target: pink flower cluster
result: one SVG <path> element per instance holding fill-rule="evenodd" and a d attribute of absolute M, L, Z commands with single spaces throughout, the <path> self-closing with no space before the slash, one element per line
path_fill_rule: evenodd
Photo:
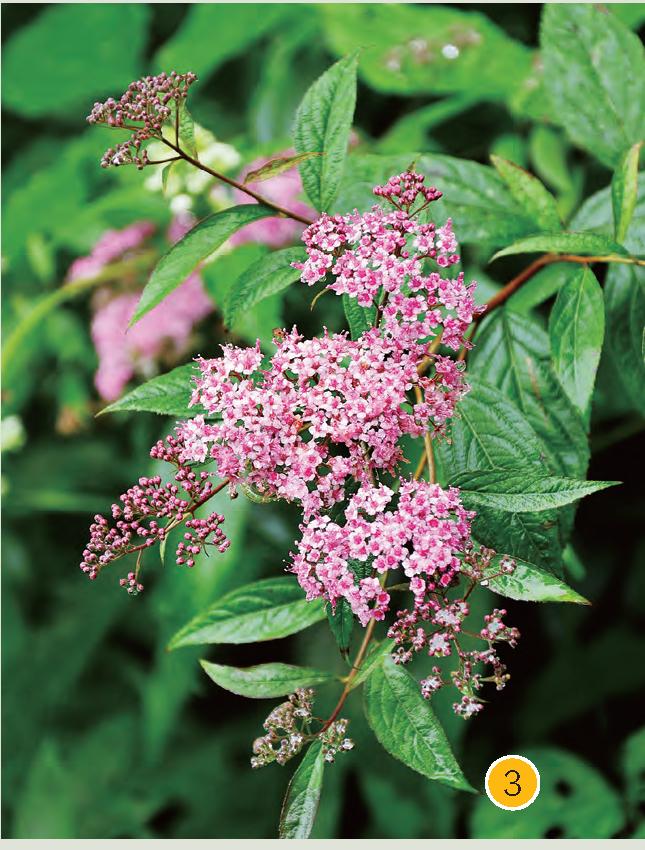
<path fill-rule="evenodd" d="M 418 353 L 440 331 L 442 343 L 455 351 L 465 344 L 464 335 L 473 319 L 483 308 L 476 306 L 474 299 L 475 282 L 466 287 L 462 273 L 455 279 L 444 279 L 439 272 L 425 269 L 429 260 L 443 269 L 459 262 L 451 220 L 436 230 L 434 223 L 420 223 L 416 217 L 431 202 L 442 197 L 438 190 L 424 187 L 422 175 L 407 172 L 374 189 L 376 194 L 393 203 L 396 208 L 389 212 L 375 205 L 369 213 L 331 216 L 324 214 L 304 231 L 303 237 L 308 255 L 306 262 L 293 264 L 303 273 L 301 279 L 310 286 L 322 280 L 328 281 L 327 289 L 356 298 L 361 306 L 368 307 L 378 303 L 385 334 L 399 347 Z M 414 206 L 420 197 L 422 204 Z"/>
<path fill-rule="evenodd" d="M 150 138 L 161 138 L 163 124 L 170 119 L 173 113 L 170 104 L 173 100 L 177 110 L 187 96 L 189 88 L 198 79 L 194 73 L 179 74 L 173 71 L 169 74 L 164 73 L 154 76 L 147 76 L 130 84 L 118 101 L 111 97 L 103 103 L 96 102 L 86 120 L 91 124 L 104 124 L 110 127 L 130 130 L 131 134 L 128 140 L 106 151 L 101 161 L 101 167 L 117 166 L 134 163 L 141 170 L 148 162 L 147 151 L 141 147 Z"/>
<path fill-rule="evenodd" d="M 174 484 L 145 479 L 122 497 L 124 508 L 114 507 L 115 530 L 98 517 L 81 567 L 93 578 L 102 566 L 125 552 L 144 548 L 183 520 L 187 529 L 177 551 L 177 563 L 191 566 L 205 546 L 226 547 L 218 515 L 196 520 L 191 511 L 212 495 L 208 474 L 192 472 L 193 464 L 213 463 L 221 482 L 261 500 L 282 499 L 298 503 L 302 511 L 301 535 L 287 569 L 296 576 L 308 599 L 324 598 L 332 608 L 345 601 L 361 624 L 384 619 L 392 607 L 386 576 L 398 572 L 407 578 L 413 605 L 398 612 L 389 630 L 396 662 L 405 663 L 420 651 L 455 667 L 447 678 L 438 664 L 419 686 L 427 698 L 450 680 L 462 695 L 454 710 L 466 718 L 480 710 L 479 687 L 488 680 L 502 688 L 508 677 L 494 647 L 500 640 L 514 646 L 520 634 L 503 623 L 504 611 L 493 610 L 477 634 L 464 629 L 470 591 L 490 576 L 493 552 L 473 547 L 470 524 L 474 514 L 463 507 L 458 490 L 402 476 L 402 437 L 436 437 L 454 414 L 456 404 L 468 389 L 460 362 L 436 353 L 439 341 L 454 350 L 465 344 L 465 332 L 480 310 L 474 303 L 474 283 L 466 287 L 462 277 L 444 278 L 441 271 L 460 261 L 450 220 L 442 227 L 418 221 L 419 214 L 442 194 L 414 172 L 405 172 L 374 191 L 394 208 L 340 216 L 323 215 L 303 233 L 308 259 L 298 266 L 306 284 L 324 281 L 333 292 L 355 298 L 364 307 L 376 306 L 374 325 L 353 341 L 344 332 L 306 339 L 295 329 L 275 332 L 275 353 L 265 358 L 258 343 L 253 349 L 224 345 L 219 359 L 201 359 L 191 403 L 200 405 L 206 413 L 178 423 L 175 436 L 152 451 L 178 466 Z M 256 761 L 277 759 L 274 732 L 257 744 Z M 464 634 L 485 641 L 485 649 L 464 649 L 459 641 Z M 298 729 L 287 745 L 296 751 L 302 743 Z M 124 586 L 138 588 L 137 572 Z M 511 560 L 503 562 L 502 573 L 515 569 Z M 489 676 L 482 675 L 482 665 L 493 669 Z M 464 579 L 470 586 L 456 591 Z"/>
<path fill-rule="evenodd" d="M 471 514 L 462 507 L 457 489 L 444 490 L 437 485 L 422 481 L 402 480 L 397 494 L 390 487 L 365 484 L 348 501 L 342 524 L 325 515 L 316 516 L 301 526 L 302 537 L 298 544 L 291 568 L 310 600 L 324 595 L 335 609 L 338 599 L 345 598 L 363 626 L 371 619 L 383 620 L 389 606 L 390 596 L 382 587 L 378 577 L 400 568 L 411 580 L 411 587 L 415 593 L 421 588 L 431 590 L 450 586 L 460 569 L 459 554 L 469 542 Z M 368 573 L 359 579 L 356 573 Z"/>
<path fill-rule="evenodd" d="M 215 460 L 220 476 L 252 486 L 259 495 L 300 501 L 306 518 L 344 498 L 347 480 L 368 481 L 376 471 L 392 472 L 403 459 L 400 443 L 402 435 L 421 436 L 434 418 L 438 426 L 444 421 L 465 389 L 455 363 L 448 358 L 437 358 L 433 377 L 420 377 L 415 356 L 393 347 L 375 328 L 353 341 L 344 334 L 324 334 L 321 338 L 305 339 L 295 331 L 276 337 L 277 350 L 263 370 L 259 344 L 254 350 L 223 346 L 223 358 L 199 361 L 201 372 L 191 403 L 200 403 L 217 422 L 196 417 L 177 426 L 189 461 Z M 414 387 L 424 390 L 425 398 L 418 404 L 407 398 Z"/>
<path fill-rule="evenodd" d="M 222 553 L 230 544 L 218 526 L 225 520 L 221 515 L 214 513 L 204 520 L 194 520 L 193 512 L 214 495 L 212 475 L 206 471 L 196 472 L 181 460 L 183 446 L 176 438 L 168 437 L 166 443 L 159 441 L 150 452 L 152 458 L 171 464 L 176 469 L 172 481 L 164 483 L 161 476 L 143 477 L 120 497 L 120 502 L 112 505 L 112 527 L 105 517 L 96 514 L 94 523 L 90 527 L 90 539 L 84 551 L 80 568 L 92 580 L 96 579 L 101 570 L 115 560 L 165 541 L 170 531 L 188 518 L 186 525 L 190 530 L 185 535 L 185 542 L 179 542 L 176 554 L 176 563 L 191 566 L 194 555 L 208 546 L 214 546 Z M 139 560 L 135 571 L 119 582 L 131 594 L 143 591 L 143 585 L 138 582 Z"/>
<path fill-rule="evenodd" d="M 260 220 L 244 227 L 231 237 L 231 243 L 235 246 L 251 242 L 261 243 L 275 249 L 291 245 L 302 233 L 303 225 L 296 221 L 283 217 L 274 217 Z M 275 175 L 265 182 L 251 182 L 247 184 L 249 188 L 262 194 L 271 201 L 304 217 L 311 218 L 315 217 L 315 211 L 300 199 L 303 191 L 298 169 L 295 167 Z M 239 179 L 244 180 L 248 174 L 259 169 L 266 163 L 259 159 L 251 163 Z M 237 188 L 234 192 L 235 203 L 249 203 L 249 196 Z M 296 154 L 292 149 L 276 154 L 274 158 L 288 158 Z"/>

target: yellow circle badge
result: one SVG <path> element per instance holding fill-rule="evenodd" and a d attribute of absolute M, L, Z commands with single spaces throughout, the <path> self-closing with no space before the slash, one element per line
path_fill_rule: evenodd
<path fill-rule="evenodd" d="M 518 811 L 526 808 L 534 802 L 540 792 L 540 775 L 535 765 L 527 758 L 517 755 L 506 755 L 493 762 L 488 769 L 485 778 L 485 789 L 490 800 L 499 808 L 511 811 Z"/>

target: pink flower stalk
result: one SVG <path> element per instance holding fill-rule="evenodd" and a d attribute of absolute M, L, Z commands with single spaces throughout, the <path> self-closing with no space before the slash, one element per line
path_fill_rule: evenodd
<path fill-rule="evenodd" d="M 297 330 L 275 332 L 276 353 L 265 359 L 258 342 L 252 349 L 223 345 L 221 358 L 198 359 L 199 371 L 191 402 L 204 408 L 206 413 L 178 423 L 175 436 L 156 446 L 151 454 L 177 466 L 174 482 L 162 485 L 160 478 L 142 479 L 112 508 L 116 527 L 97 516 L 81 567 L 92 579 L 110 561 L 164 539 L 169 530 L 183 521 L 186 533 L 176 552 L 177 563 L 192 567 L 205 547 L 227 548 L 219 514 L 196 520 L 192 512 L 226 484 L 261 500 L 282 499 L 298 503 L 302 511 L 301 535 L 287 569 L 296 576 L 308 599 L 324 598 L 333 610 L 343 600 L 363 625 L 396 614 L 387 634 L 395 642 L 394 661 L 405 664 L 419 651 L 440 662 L 419 685 L 426 699 L 450 681 L 462 695 L 453 710 L 468 718 L 483 708 L 478 692 L 485 681 L 502 688 L 509 678 L 495 648 L 500 641 L 515 647 L 520 634 L 502 621 L 506 611 L 494 609 L 478 632 L 465 632 L 469 594 L 478 583 L 516 568 L 508 558 L 495 574 L 491 567 L 494 552 L 473 546 L 470 524 L 475 514 L 462 507 L 459 490 L 401 476 L 403 436 L 437 438 L 467 390 L 462 363 L 436 353 L 439 341 L 454 350 L 466 344 L 465 332 L 481 309 L 474 304 L 474 285 L 442 274 L 460 260 L 450 220 L 440 227 L 418 222 L 419 213 L 442 195 L 418 174 L 407 171 L 373 190 L 394 209 L 321 217 L 303 232 L 308 260 L 296 266 L 309 286 L 322 280 L 329 289 L 377 310 L 374 325 L 354 341 L 343 332 L 306 340 Z M 131 331 L 138 356 L 155 356 L 160 335 L 179 343 L 195 315 L 180 324 L 186 297 L 169 297 Z M 269 734 L 256 742 L 254 764 L 284 760 L 302 749 L 302 731 L 294 726 L 284 738 L 268 723 Z M 111 358 L 115 384 L 123 380 L 134 353 L 114 344 L 111 330 L 100 339 L 98 320 L 94 330 L 102 358 Z M 412 608 L 393 611 L 386 578 L 407 578 Z M 212 462 L 222 483 L 214 490 L 208 473 L 195 473 L 193 466 Z M 140 590 L 138 569 L 121 581 L 131 594 Z M 125 326 L 135 303 L 113 307 L 122 311 L 114 325 Z M 463 649 L 462 634 L 484 642 L 484 649 Z M 301 697 L 280 706 L 280 717 L 293 714 Z M 179 321 L 176 333 L 162 330 Z M 176 236 L 191 222 L 178 223 Z M 342 742 L 344 726 L 333 732 Z"/>
<path fill-rule="evenodd" d="M 235 246 L 251 242 L 265 244 L 273 249 L 289 246 L 302 234 L 303 225 L 298 222 L 282 217 L 266 219 L 247 225 L 232 236 L 231 243 Z M 297 166 L 262 182 L 254 182 L 246 184 L 253 190 L 264 194 L 269 200 L 302 216 L 310 218 L 315 217 L 315 211 L 300 199 L 302 192 L 302 186 Z M 239 180 L 244 180 L 246 174 L 261 168 L 265 163 L 261 158 L 251 163 L 240 176 Z M 249 203 L 249 196 L 239 190 L 234 190 L 235 203 Z M 294 156 L 296 151 L 288 150 L 275 155 L 278 159 Z"/>
<path fill-rule="evenodd" d="M 129 330 L 128 325 L 140 297 L 140 292 L 127 292 L 115 295 L 107 288 L 100 290 L 97 296 L 98 305 L 92 321 L 91 335 L 99 360 L 99 365 L 95 378 L 95 384 L 101 397 L 107 401 L 116 400 L 136 373 L 149 374 L 154 368 L 156 361 L 163 352 L 167 351 L 176 356 L 186 349 L 193 326 L 213 310 L 213 305 L 205 292 L 198 274 L 194 273 L 166 299 Z M 77 259 L 71 266 L 67 277 L 68 281 L 96 275 L 108 264 L 126 257 L 141 247 L 155 230 L 154 223 L 141 221 L 120 230 L 106 231 L 87 257 Z M 183 236 L 195 223 L 192 216 L 184 216 L 174 218 L 168 230 L 169 241 L 174 242 Z"/>

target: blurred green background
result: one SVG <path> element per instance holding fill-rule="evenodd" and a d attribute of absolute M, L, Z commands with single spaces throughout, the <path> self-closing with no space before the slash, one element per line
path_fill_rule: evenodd
<path fill-rule="evenodd" d="M 146 450 L 173 425 L 152 414 L 93 416 L 103 406 L 93 385 L 96 357 L 90 336 L 91 298 L 83 295 L 44 312 L 3 371 L 2 796 L 4 837 L 275 837 L 280 802 L 293 767 L 250 770 L 250 745 L 272 703 L 244 700 L 215 687 L 199 669 L 197 649 L 166 653 L 165 642 L 176 629 L 225 590 L 280 571 L 297 531 L 297 513 L 283 506 L 221 501 L 232 548 L 224 557 L 204 561 L 190 573 L 150 562 L 143 597 L 128 599 L 110 574 L 91 586 L 77 569 L 90 518 L 151 467 Z M 61 287 L 71 261 L 88 253 L 104 231 L 146 219 L 163 228 L 170 222 L 169 198 L 144 186 L 147 175 L 130 168 L 102 172 L 97 163 L 112 138 L 83 122 L 94 101 L 118 94 L 138 75 L 163 69 L 194 70 L 200 77 L 189 104 L 196 121 L 224 146 L 217 154 L 232 175 L 254 159 L 288 148 L 293 112 L 306 88 L 336 57 L 362 45 L 354 144 L 365 153 L 435 151 L 484 162 L 495 152 L 536 172 L 553 191 L 565 218 L 612 177 L 608 169 L 566 141 L 541 96 L 538 42 L 541 5 L 382 6 L 304 5 L 13 5 L 3 5 L 3 330 L 5 338 L 44 297 Z M 479 789 L 489 762 L 508 752 L 530 756 L 542 773 L 542 796 L 524 813 L 506 814 L 488 803 L 425 781 L 380 750 L 361 716 L 358 694 L 347 705 L 356 748 L 328 771 L 314 837 L 596 837 L 644 835 L 645 737 L 642 726 L 645 592 L 642 485 L 636 462 L 640 426 L 618 396 L 609 366 L 602 362 L 593 424 L 591 478 L 625 481 L 601 500 L 587 499 L 579 509 L 568 580 L 594 603 L 591 608 L 508 604 L 510 620 L 524 636 L 511 660 L 512 683 L 469 725 L 451 715 L 448 699 L 437 707 L 468 778 Z M 207 658 L 240 665 L 276 660 L 343 667 L 324 624 L 282 642 L 211 649 Z M 247 340 L 284 322 L 310 331 L 343 323 L 333 299 L 323 299 L 313 322 L 307 292 L 293 288 L 283 300 L 264 302 L 233 337 Z M 188 353 L 214 354 L 226 334 L 216 311 L 195 329 Z M 216 304 L 235 273 L 246 246 L 216 261 L 205 283 Z M 193 186 L 192 207 L 197 215 L 228 200 Z M 632 29 L 645 19 L 644 5 L 609 7 Z M 508 260 L 482 281 L 485 294 L 507 279 L 516 267 Z M 463 55 L 451 65 L 442 49 L 454 45 Z"/>

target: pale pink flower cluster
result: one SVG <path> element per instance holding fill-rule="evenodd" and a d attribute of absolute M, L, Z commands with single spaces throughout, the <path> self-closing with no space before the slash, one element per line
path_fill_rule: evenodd
<path fill-rule="evenodd" d="M 296 221 L 283 217 L 271 217 L 245 226 L 231 237 L 231 244 L 236 246 L 251 242 L 265 244 L 271 248 L 276 249 L 291 245 L 302 234 L 303 225 Z M 297 166 L 271 177 L 265 182 L 256 181 L 246 184 L 251 189 L 264 195 L 267 199 L 304 217 L 311 218 L 315 217 L 315 211 L 300 199 L 303 191 Z M 256 171 L 266 164 L 264 160 L 258 159 L 251 163 L 239 177 L 243 182 L 249 173 Z M 237 189 L 234 192 L 235 203 L 246 204 L 251 200 L 247 194 Z M 272 158 L 287 158 L 295 155 L 295 151 L 287 150 L 277 154 Z"/>
<path fill-rule="evenodd" d="M 312 727 L 319 719 L 314 717 L 313 712 L 315 693 L 312 688 L 300 688 L 288 696 L 287 700 L 274 708 L 263 723 L 265 733 L 253 741 L 253 755 L 250 760 L 252 768 L 258 768 L 274 762 L 282 765 L 299 753 L 306 744 L 314 737 L 320 735 L 324 760 L 332 764 L 338 754 L 353 749 L 354 742 L 347 736 L 348 720 L 340 718 L 325 726 L 316 733 Z"/>
<path fill-rule="evenodd" d="M 110 263 L 127 257 L 130 253 L 140 247 L 153 234 L 155 227 L 153 223 L 145 220 L 136 222 L 120 230 L 111 229 L 104 232 L 88 256 L 76 259 L 69 268 L 66 279 L 69 282 L 79 279 L 95 277 Z"/>
<path fill-rule="evenodd" d="M 140 289 L 115 294 L 110 288 L 105 287 L 98 292 L 95 299 L 95 311 L 91 325 L 91 336 L 100 362 L 94 379 L 96 387 L 103 400 L 112 401 L 120 396 L 128 382 L 137 374 L 150 375 L 154 370 L 158 359 L 164 352 L 175 358 L 185 350 L 194 326 L 213 310 L 213 304 L 205 293 L 198 273 L 192 273 L 185 282 L 131 328 L 128 326 L 140 297 Z M 106 231 L 88 256 L 75 260 L 66 276 L 68 280 L 95 276 L 110 263 L 127 258 L 140 249 L 154 232 L 154 223 L 142 220 L 121 230 Z M 195 223 L 191 216 L 178 216 L 172 221 L 167 234 L 170 242 L 175 242 L 185 234 Z"/>
<path fill-rule="evenodd" d="M 451 585 L 460 567 L 459 555 L 470 540 L 470 519 L 474 516 L 462 507 L 457 489 L 443 490 L 440 486 L 422 481 L 402 480 L 397 494 L 387 486 L 364 484 L 349 500 L 341 523 L 334 521 L 327 515 L 318 515 L 301 526 L 302 537 L 298 544 L 291 568 L 310 600 L 324 595 L 334 609 L 339 599 L 345 598 L 363 626 L 371 619 L 383 620 L 389 606 L 390 596 L 382 587 L 378 577 L 398 568 L 410 579 L 416 592 L 421 588 L 429 591 Z"/>
<path fill-rule="evenodd" d="M 205 293 L 199 275 L 193 273 L 186 281 L 132 327 L 127 328 L 140 298 L 140 292 L 120 294 L 108 300 L 98 308 L 92 320 L 91 335 L 99 360 L 99 366 L 95 376 L 95 385 L 102 398 L 107 401 L 112 401 L 119 397 L 127 384 L 137 373 L 149 375 L 154 370 L 157 359 L 165 350 L 175 358 L 184 351 L 194 325 L 213 310 L 213 304 Z"/>

